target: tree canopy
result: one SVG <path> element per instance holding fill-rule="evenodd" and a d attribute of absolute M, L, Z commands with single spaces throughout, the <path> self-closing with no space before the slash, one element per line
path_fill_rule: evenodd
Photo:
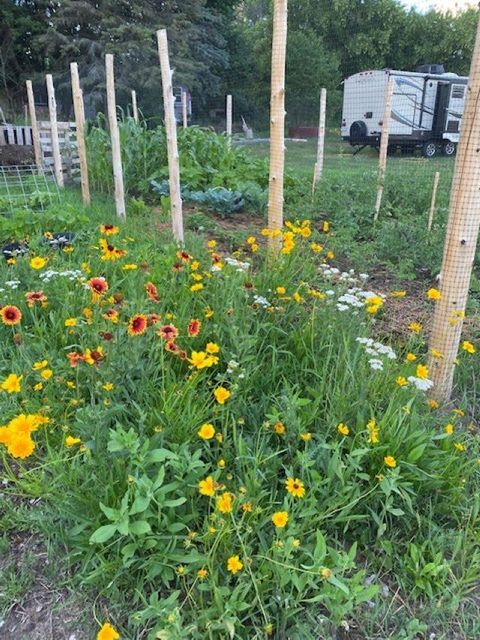
<path fill-rule="evenodd" d="M 222 105 L 225 93 L 233 93 L 238 110 L 256 119 L 268 119 L 272 15 L 272 0 L 0 0 L 0 102 L 11 110 L 23 100 L 25 78 L 36 79 L 41 90 L 45 72 L 53 73 L 60 103 L 68 113 L 70 106 L 69 62 L 78 61 L 84 94 L 91 111 L 102 108 L 105 94 L 104 53 L 115 53 L 116 80 L 119 104 L 127 104 L 131 88 L 137 90 L 145 115 L 159 114 L 161 87 L 155 31 L 167 27 L 176 83 L 188 86 L 193 95 L 197 117 L 207 113 L 209 108 Z M 478 16 L 473 8 L 457 15 L 408 10 L 397 0 L 296 0 L 290 3 L 287 66 L 287 106 L 290 122 L 312 123 L 317 115 L 320 86 L 327 86 L 334 104 L 340 103 L 341 79 L 361 70 L 387 67 L 411 70 L 423 63 L 442 62 L 448 71 L 468 75 Z"/>

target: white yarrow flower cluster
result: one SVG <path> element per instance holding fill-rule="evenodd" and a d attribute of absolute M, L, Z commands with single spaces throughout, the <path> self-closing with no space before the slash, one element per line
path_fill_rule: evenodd
<path fill-rule="evenodd" d="M 235 259 L 231 257 L 226 257 L 225 259 L 225 263 L 235 268 L 237 272 L 245 272 L 249 270 L 251 266 L 249 262 L 243 262 Z"/>
<path fill-rule="evenodd" d="M 271 306 L 270 302 L 265 298 L 265 297 L 257 295 L 253 295 L 253 300 L 254 304 L 256 304 L 264 308 L 267 308 Z"/>
<path fill-rule="evenodd" d="M 44 282 L 48 282 L 52 279 L 58 277 L 63 277 L 68 278 L 70 281 L 79 280 L 83 283 L 85 282 L 85 278 L 81 270 L 72 270 L 62 271 L 48 270 L 39 274 L 39 278 Z"/>
<path fill-rule="evenodd" d="M 413 376 L 409 376 L 407 379 L 409 383 L 415 386 L 418 390 L 426 392 L 431 389 L 434 385 L 433 381 L 425 378 L 420 378 Z"/>
<path fill-rule="evenodd" d="M 383 370 L 384 364 L 382 358 L 386 358 L 389 360 L 394 360 L 397 358 L 396 354 L 392 348 L 377 341 L 375 341 L 371 338 L 357 337 L 356 341 L 364 347 L 365 353 L 371 357 L 369 360 L 370 367 L 374 370 Z"/>

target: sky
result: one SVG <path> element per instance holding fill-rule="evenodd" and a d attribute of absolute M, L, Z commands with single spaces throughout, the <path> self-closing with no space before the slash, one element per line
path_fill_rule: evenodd
<path fill-rule="evenodd" d="M 441 10 L 447 10 L 447 9 L 460 11 L 469 7 L 478 5 L 478 0 L 402 0 L 403 4 L 409 7 L 414 7 L 422 11 L 426 10 L 430 8 L 435 8 Z"/>

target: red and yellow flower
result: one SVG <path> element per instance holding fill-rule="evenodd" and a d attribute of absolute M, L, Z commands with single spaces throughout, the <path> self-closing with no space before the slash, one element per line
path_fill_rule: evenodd
<path fill-rule="evenodd" d="M 142 334 L 146 331 L 148 324 L 147 316 L 143 314 L 136 314 L 130 318 L 128 325 L 128 334 L 131 336 L 137 336 Z"/>

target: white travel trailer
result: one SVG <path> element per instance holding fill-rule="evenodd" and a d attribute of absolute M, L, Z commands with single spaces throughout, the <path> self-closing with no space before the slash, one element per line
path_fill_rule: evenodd
<path fill-rule="evenodd" d="M 415 72 L 397 71 L 388 69 L 360 72 L 344 80 L 344 96 L 341 134 L 343 139 L 352 145 L 362 148 L 366 146 L 379 147 L 383 120 L 388 80 L 392 78 L 394 84 L 391 121 L 389 131 L 389 153 L 399 148 L 405 153 L 412 153 L 416 147 L 420 147 L 424 156 L 430 158 L 442 153 L 447 156 L 454 156 L 459 138 L 460 125 L 463 114 L 468 78 L 445 72 L 442 65 L 424 65 Z"/>

